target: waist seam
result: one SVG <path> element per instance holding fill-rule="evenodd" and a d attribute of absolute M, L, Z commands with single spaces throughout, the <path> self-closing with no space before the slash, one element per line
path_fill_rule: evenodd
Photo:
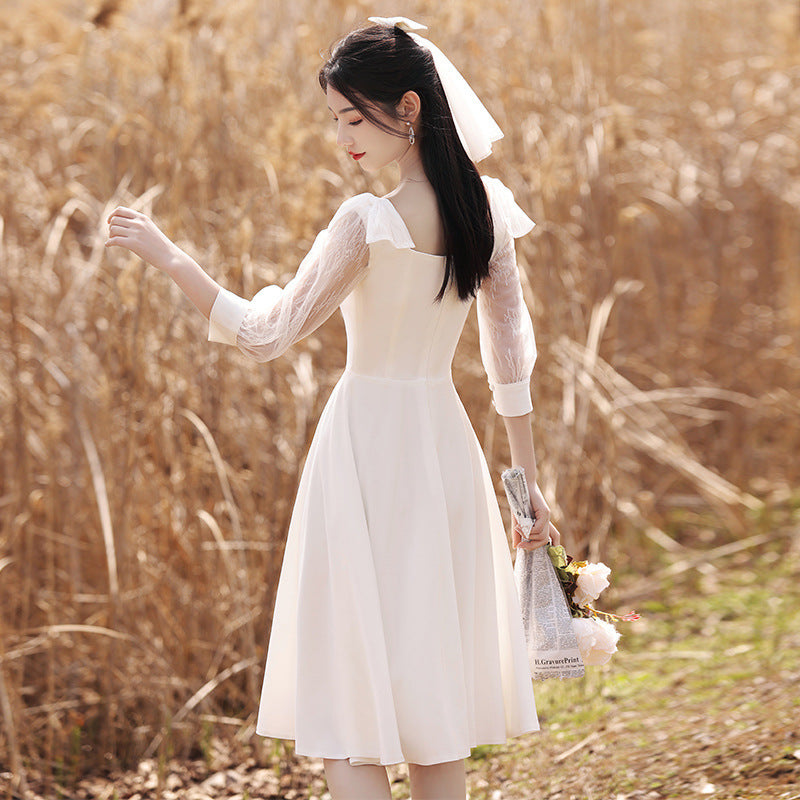
<path fill-rule="evenodd" d="M 344 371 L 342 377 L 349 375 L 356 377 L 378 382 L 405 383 L 411 384 L 414 383 L 425 383 L 452 382 L 452 374 L 450 373 L 444 375 L 429 377 L 425 376 L 406 378 L 364 374 L 348 367 Z"/>

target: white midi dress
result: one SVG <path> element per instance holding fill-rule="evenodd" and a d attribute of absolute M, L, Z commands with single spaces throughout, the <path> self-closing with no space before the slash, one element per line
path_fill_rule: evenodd
<path fill-rule="evenodd" d="M 468 757 L 472 746 L 495 743 L 539 728 L 508 541 L 484 455 L 451 378 L 451 362 L 470 307 L 450 287 L 441 302 L 433 302 L 443 279 L 444 257 L 418 251 L 391 199 L 365 193 L 344 202 L 285 288 L 269 285 L 250 302 L 222 289 L 210 314 L 209 340 L 235 345 L 259 361 L 275 358 L 341 308 L 347 332 L 347 364 L 321 415 L 301 477 L 289 529 L 277 591 L 257 725 L 260 735 L 295 740 L 295 752 L 305 756 L 347 759 L 353 764 L 436 763 Z M 513 241 L 534 226 L 499 179 L 484 178 L 496 231 L 489 275 L 477 294 L 481 354 L 498 414 L 514 417 L 531 411 L 530 378 L 536 352 L 530 316 L 523 300 Z"/>

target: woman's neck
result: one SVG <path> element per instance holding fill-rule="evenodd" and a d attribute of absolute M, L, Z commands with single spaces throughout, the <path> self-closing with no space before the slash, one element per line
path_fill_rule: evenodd
<path fill-rule="evenodd" d="M 409 146 L 397 162 L 400 169 L 400 182 L 408 181 L 411 182 L 428 182 L 422 162 L 420 150 L 418 144 L 412 145 Z"/>

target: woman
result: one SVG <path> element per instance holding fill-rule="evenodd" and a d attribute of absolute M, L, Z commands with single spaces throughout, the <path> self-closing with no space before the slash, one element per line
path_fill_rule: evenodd
<path fill-rule="evenodd" d="M 536 523 L 526 542 L 514 527 L 513 546 L 532 549 L 558 537 L 538 485 L 531 431 L 530 377 L 536 353 L 530 317 L 522 297 L 513 241 L 534 227 L 499 180 L 480 177 L 474 163 L 487 155 L 501 131 L 442 52 L 412 31 L 423 28 L 410 20 L 373 18 L 374 25 L 351 33 L 336 46 L 318 76 L 337 128 L 337 142 L 368 172 L 396 162 L 401 170 L 399 186 L 385 198 L 363 193 L 344 202 L 285 288 L 270 285 L 249 302 L 222 288 L 142 214 L 120 207 L 111 214 L 108 244 L 125 247 L 171 276 L 210 322 L 209 339 L 234 345 L 260 361 L 276 358 L 341 307 L 349 340 L 346 367 L 320 418 L 299 486 L 278 585 L 257 729 L 261 735 L 294 739 L 297 754 L 323 758 L 332 798 L 391 798 L 385 764 L 408 762 L 413 800 L 465 798 L 465 764 L 471 748 L 539 729 L 507 541 L 485 459 L 451 380 L 451 360 L 473 298 L 477 297 L 482 357 L 509 437 L 512 461 L 526 468 Z"/>

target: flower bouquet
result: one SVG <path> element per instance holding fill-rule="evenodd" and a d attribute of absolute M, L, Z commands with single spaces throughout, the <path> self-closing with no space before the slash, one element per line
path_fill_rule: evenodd
<path fill-rule="evenodd" d="M 610 568 L 602 563 L 590 563 L 572 559 L 561 545 L 551 546 L 546 548 L 564 592 L 573 621 L 573 625 L 582 659 L 585 665 L 601 665 L 607 663 L 616 650 L 620 635 L 613 623 L 619 621 L 631 621 L 639 619 L 639 615 L 633 612 L 622 616 L 600 611 L 591 605 L 609 585 Z"/>
<path fill-rule="evenodd" d="M 571 612 L 561 585 L 545 547 L 532 550 L 518 549 L 514 565 L 514 574 L 525 636 L 531 675 L 535 679 L 582 677 L 585 673 Z M 534 523 L 527 483 L 523 467 L 514 467 L 501 473 L 510 507 L 525 537 L 529 533 Z"/>
<path fill-rule="evenodd" d="M 599 611 L 590 605 L 608 585 L 609 568 L 603 564 L 591 564 L 575 561 L 567 555 L 563 547 L 550 545 L 532 550 L 517 550 L 514 569 L 532 677 L 536 679 L 578 677 L 584 675 L 584 665 L 597 665 L 606 663 L 614 652 L 620 636 L 612 621 L 627 621 L 640 618 L 635 614 L 619 616 Z M 525 537 L 534 523 L 524 471 L 520 466 L 503 471 L 502 478 L 511 509 Z"/>

